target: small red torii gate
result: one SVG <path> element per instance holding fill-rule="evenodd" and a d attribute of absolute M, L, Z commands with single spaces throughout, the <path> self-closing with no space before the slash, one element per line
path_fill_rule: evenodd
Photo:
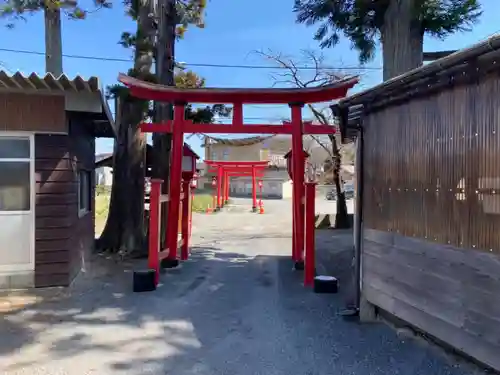
<path fill-rule="evenodd" d="M 292 138 L 291 170 L 294 176 L 293 187 L 293 207 L 292 213 L 294 217 L 293 242 L 297 247 L 293 252 L 294 261 L 303 265 L 304 259 L 304 222 L 305 165 L 304 154 L 298 150 L 303 150 L 303 135 L 313 135 L 332 134 L 336 131 L 333 126 L 321 124 L 315 125 L 302 119 L 303 106 L 310 103 L 329 102 L 346 96 L 349 89 L 358 83 L 358 77 L 350 77 L 328 85 L 306 88 L 267 88 L 263 89 L 253 88 L 208 88 L 184 89 L 146 82 L 120 73 L 118 80 L 129 88 L 131 95 L 141 99 L 172 103 L 174 104 L 174 119 L 161 123 L 144 123 L 140 125 L 142 132 L 161 133 L 172 133 L 172 138 L 169 193 L 169 223 L 177 223 L 180 206 L 183 138 L 185 133 L 261 134 L 290 134 Z M 243 104 L 288 104 L 291 109 L 291 120 L 278 125 L 270 124 L 243 124 Z M 228 103 L 233 104 L 232 124 L 215 124 L 195 123 L 185 118 L 186 105 L 190 103 L 200 103 L 213 104 Z M 177 244 L 177 225 L 169 225 L 167 236 L 167 247 L 175 257 Z M 314 274 L 306 272 L 304 282 L 308 285 L 313 284 Z M 315 269 L 313 266 L 305 269 Z"/>
<path fill-rule="evenodd" d="M 217 173 L 217 208 L 219 209 L 223 207 L 225 203 L 227 203 L 229 192 L 229 176 L 252 176 L 252 211 L 256 212 L 257 210 L 256 181 L 257 177 L 263 177 L 263 173 L 268 166 L 269 162 L 267 161 L 218 161 L 206 160 L 205 163 L 210 167 L 209 172 L 213 173 Z"/>

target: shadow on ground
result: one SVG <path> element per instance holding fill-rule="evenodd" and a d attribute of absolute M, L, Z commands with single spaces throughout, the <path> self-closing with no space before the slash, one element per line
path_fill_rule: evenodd
<path fill-rule="evenodd" d="M 195 371 L 197 366 L 203 366 L 203 356 L 198 352 L 204 348 L 214 348 L 230 336 L 244 329 L 245 323 L 238 313 L 251 303 L 259 289 L 272 287 L 277 281 L 267 268 L 267 264 L 276 260 L 260 256 L 249 258 L 243 254 L 223 252 L 214 247 L 193 247 L 191 259 L 178 268 L 164 273 L 157 291 L 148 293 L 135 294 L 131 292 L 132 270 L 140 265 L 140 261 L 119 264 L 110 258 L 97 257 L 92 265 L 93 271 L 80 279 L 70 288 L 53 290 L 44 301 L 14 312 L 3 315 L 0 325 L 0 367 L 8 374 L 21 370 L 51 367 L 55 363 L 64 368 L 76 368 L 91 370 L 94 361 L 98 372 L 102 371 L 104 366 L 109 370 L 137 373 L 163 373 L 173 369 Z M 258 288 L 244 288 L 250 279 Z M 244 292 L 235 295 L 233 291 L 237 284 L 242 284 L 236 289 Z M 224 277 L 219 276 L 223 267 Z"/>
<path fill-rule="evenodd" d="M 131 292 L 132 268 L 139 266 L 139 262 L 115 263 L 113 259 L 97 258 L 93 270 L 58 297 L 3 316 L 0 325 L 0 366 L 5 374 L 37 373 L 41 369 L 48 374 L 64 373 L 79 374 L 121 374 L 285 375 L 354 374 L 365 375 L 391 374 L 454 375 L 471 374 L 447 363 L 429 349 L 408 341 L 402 341 L 388 328 L 382 325 L 366 326 L 344 322 L 337 312 L 344 307 L 344 295 L 317 295 L 302 286 L 302 273 L 293 271 L 289 256 L 278 256 L 264 248 L 254 257 L 235 251 L 227 251 L 248 242 L 246 237 L 238 237 L 238 241 L 217 246 L 201 246 L 192 248 L 192 257 L 179 268 L 163 273 L 157 292 L 135 294 Z M 351 254 L 347 249 L 322 253 L 320 261 L 331 264 L 327 271 L 336 275 L 344 284 L 346 264 L 351 264 Z M 318 246 L 332 246 L 337 249 L 348 248 L 349 234 L 329 230 L 328 235 L 318 234 Z M 250 242 L 260 247 L 265 242 Z"/>

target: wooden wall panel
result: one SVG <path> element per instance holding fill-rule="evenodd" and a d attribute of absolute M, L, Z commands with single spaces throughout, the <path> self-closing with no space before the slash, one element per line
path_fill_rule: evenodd
<path fill-rule="evenodd" d="M 479 83 L 467 86 L 461 86 L 427 97 L 404 103 L 369 114 L 365 120 L 366 135 L 365 162 L 365 224 L 370 228 L 388 231 L 464 248 L 469 248 L 500 254 L 500 237 L 495 229 L 500 227 L 500 170 L 497 166 L 500 155 L 500 120 L 499 116 L 500 78 L 491 75 Z"/>
<path fill-rule="evenodd" d="M 68 129 L 66 121 L 65 106 L 65 101 L 64 96 L 24 94 L 20 93 L 0 93 L 0 131 L 33 131 L 63 133 L 67 133 Z"/>
<path fill-rule="evenodd" d="M 392 105 L 365 115 L 364 184 L 363 294 L 374 304 L 494 368 L 500 370 L 500 255 L 500 115 L 500 78 L 497 73 L 492 73 L 471 84 L 449 87 L 443 91 Z"/>
<path fill-rule="evenodd" d="M 40 135 L 35 135 L 35 176 L 36 180 L 35 233 L 35 286 L 39 287 L 54 286 L 69 286 L 71 234 L 77 210 L 77 187 L 75 177 L 75 170 L 68 151 L 70 147 L 69 137 L 65 135 Z"/>
<path fill-rule="evenodd" d="M 370 302 L 406 321 L 444 342 L 494 368 L 500 369 L 500 359 L 497 354 L 500 349 L 500 262 L 495 254 L 474 251 L 473 249 L 459 249 L 451 246 L 438 244 L 419 239 L 411 238 L 395 233 L 366 229 L 364 233 L 363 254 L 363 293 Z"/>
<path fill-rule="evenodd" d="M 74 278 L 83 267 L 83 260 L 87 260 L 94 247 L 95 231 L 95 175 L 94 171 L 95 163 L 95 139 L 92 134 L 92 129 L 87 128 L 89 122 L 81 121 L 77 114 L 72 113 L 69 119 L 70 151 L 72 159 L 76 162 L 76 170 L 84 170 L 90 172 L 91 198 L 91 211 L 81 217 L 76 216 L 75 221 L 75 225 L 72 232 L 71 239 L 72 243 L 70 267 L 70 281 Z"/>
<path fill-rule="evenodd" d="M 35 242 L 35 283 L 36 287 L 55 286 L 67 286 L 78 273 L 82 266 L 81 262 L 93 247 L 94 239 L 94 206 L 93 197 L 95 145 L 94 139 L 90 132 L 75 118 L 70 118 L 71 123 L 69 135 L 36 135 L 35 142 L 36 205 L 35 210 L 36 219 Z M 81 168 L 90 172 L 92 191 L 91 211 L 82 217 L 78 216 L 78 172 Z"/>

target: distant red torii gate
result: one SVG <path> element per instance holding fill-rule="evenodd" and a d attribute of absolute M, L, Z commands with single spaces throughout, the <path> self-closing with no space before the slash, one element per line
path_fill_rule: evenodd
<path fill-rule="evenodd" d="M 217 208 L 221 208 L 227 202 L 229 193 L 229 178 L 230 174 L 233 176 L 246 176 L 248 175 L 252 177 L 252 209 L 255 213 L 257 210 L 256 183 L 256 179 L 258 176 L 263 177 L 263 172 L 268 167 L 269 161 L 218 161 L 206 160 L 205 163 L 210 167 L 209 172 L 217 172 Z"/>
<path fill-rule="evenodd" d="M 332 101 L 346 96 L 349 89 L 358 84 L 358 77 L 347 78 L 331 84 L 318 87 L 304 88 L 268 88 L 264 89 L 252 88 L 210 88 L 184 89 L 146 82 L 120 73 L 118 80 L 130 89 L 130 94 L 140 99 L 174 103 L 174 115 L 172 120 L 161 123 L 142 123 L 141 128 L 142 132 L 172 133 L 172 139 L 169 194 L 169 223 L 177 223 L 180 205 L 183 137 L 185 133 L 276 134 L 290 134 L 292 138 L 292 161 L 291 165 L 294 177 L 293 190 L 294 219 L 293 238 L 297 248 L 292 252 L 296 266 L 303 267 L 304 231 L 304 222 L 305 162 L 303 153 L 297 150 L 303 150 L 303 135 L 333 134 L 335 127 L 327 125 L 316 125 L 302 120 L 302 109 L 305 104 Z M 288 104 L 291 109 L 291 121 L 279 125 L 269 124 L 243 124 L 243 104 Z M 231 124 L 197 124 L 185 119 L 185 110 L 188 103 L 200 103 L 213 104 L 228 103 L 233 104 L 233 116 Z M 170 225 L 167 237 L 167 246 L 170 252 L 169 259 L 177 261 L 177 225 Z M 313 284 L 310 275 L 305 278 L 305 284 Z"/>

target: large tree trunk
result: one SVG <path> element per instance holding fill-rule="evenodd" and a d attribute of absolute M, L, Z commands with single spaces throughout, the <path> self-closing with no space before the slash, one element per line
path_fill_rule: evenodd
<path fill-rule="evenodd" d="M 415 9 L 415 0 L 391 0 L 384 17 L 384 25 L 381 31 L 381 35 L 383 50 L 383 80 L 385 81 L 423 65 L 423 34 L 421 24 L 413 15 L 418 13 Z"/>
<path fill-rule="evenodd" d="M 335 135 L 331 134 L 329 137 L 332 144 L 332 150 L 333 174 L 333 178 L 336 190 L 337 202 L 335 222 L 335 228 L 350 228 L 350 222 L 346 203 L 345 194 L 342 188 L 341 183 L 341 157 L 340 152 Z"/>
<path fill-rule="evenodd" d="M 139 129 L 139 125 L 145 117 L 148 102 L 133 98 L 128 93 L 117 98 L 119 104 L 116 111 L 118 131 L 113 161 L 113 184 L 109 212 L 105 228 L 95 247 L 102 250 L 120 251 L 127 254 L 142 255 L 146 254 L 144 222 L 144 192 L 146 139 Z M 137 78 L 145 80 L 149 78 L 153 59 L 153 53 L 150 47 L 155 32 L 150 15 L 152 11 L 152 2 L 148 0 L 141 0 L 137 10 L 138 16 L 137 20 L 136 43 L 133 72 Z"/>
<path fill-rule="evenodd" d="M 160 23 L 160 37 L 157 56 L 157 67 L 159 74 L 159 83 L 169 86 L 175 86 L 174 76 L 175 60 L 175 39 L 176 13 L 174 0 L 166 0 L 164 6 L 160 6 L 160 16 L 162 19 Z M 162 194 L 169 194 L 169 180 L 171 148 L 172 139 L 171 134 L 153 134 L 153 155 L 154 153 L 152 172 L 152 176 L 163 180 L 162 189 Z M 155 121 L 159 122 L 173 119 L 173 108 L 171 103 L 157 103 L 155 105 Z M 166 228 L 168 224 L 168 203 L 163 203 L 161 209 L 161 242 L 165 246 L 166 236 Z"/>
<path fill-rule="evenodd" d="M 117 107 L 117 118 L 118 132 L 113 155 L 113 181 L 108 218 L 104 229 L 96 244 L 96 248 L 101 251 L 106 250 L 113 252 L 121 252 L 129 254 L 143 254 L 145 250 L 144 215 L 144 166 L 146 139 L 137 126 L 142 116 L 142 102 L 126 97 Z"/>
<path fill-rule="evenodd" d="M 122 236 L 122 249 L 125 248 L 127 252 L 142 255 L 147 254 L 144 223 L 145 166 L 146 146 L 146 137 L 140 130 L 138 124 L 143 120 L 144 102 L 139 100 L 127 97 L 124 103 L 122 123 L 126 126 L 128 133 L 127 137 L 128 141 L 128 177 L 129 181 L 128 186 L 127 197 L 129 201 L 124 230 L 121 234 Z"/>
<path fill-rule="evenodd" d="M 153 139 L 153 156 L 152 177 L 163 180 L 161 192 L 163 194 L 168 194 L 169 190 L 169 170 L 171 146 L 171 134 L 153 134 L 152 141 Z M 168 213 L 168 203 L 161 203 L 161 225 L 160 240 L 163 248 L 165 246 L 166 236 L 166 229 Z"/>
<path fill-rule="evenodd" d="M 45 32 L 45 51 L 46 73 L 52 73 L 56 78 L 63 74 L 62 51 L 61 21 L 61 10 L 56 6 L 49 7 L 45 6 L 44 10 Z"/>

